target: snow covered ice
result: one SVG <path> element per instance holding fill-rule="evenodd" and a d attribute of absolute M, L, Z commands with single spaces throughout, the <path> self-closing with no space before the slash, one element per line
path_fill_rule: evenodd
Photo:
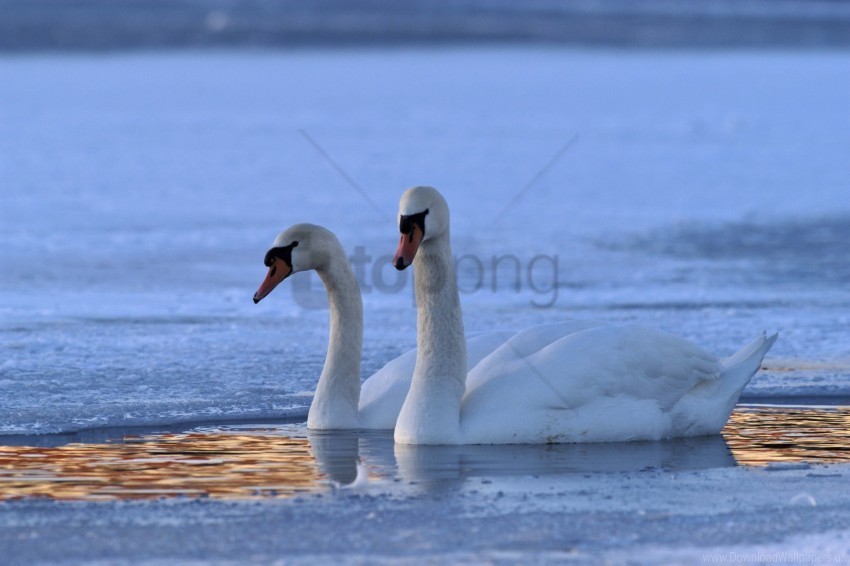
<path fill-rule="evenodd" d="M 843 102 L 850 89 L 847 54 L 587 52 L 539 48 L 491 49 L 369 51 L 5 57 L 0 63 L 5 84 L 0 119 L 3 190 L 2 359 L 0 432 L 56 432 L 100 425 L 164 423 L 195 419 L 304 415 L 326 343 L 326 310 L 301 309 L 286 286 L 257 307 L 249 299 L 263 275 L 262 257 L 275 235 L 293 222 L 312 221 L 332 228 L 351 252 L 359 245 L 372 260 L 367 267 L 365 375 L 416 343 L 410 280 L 401 293 L 379 293 L 372 284 L 376 272 L 389 284 L 396 281 L 390 265 L 374 270 L 394 249 L 394 210 L 401 189 L 424 182 L 441 188 L 451 202 L 456 254 L 480 259 L 460 263 L 460 275 L 463 294 L 467 330 L 508 329 L 569 317 L 644 322 L 687 337 L 719 355 L 727 355 L 763 329 L 782 333 L 748 395 L 847 395 L 848 216 L 846 200 L 850 117 Z M 553 266 L 539 261 L 536 281 L 523 276 L 519 293 L 511 271 L 494 272 L 491 258 L 511 253 L 525 270 L 536 255 L 557 256 L 557 297 L 551 308 L 533 308 L 552 301 Z M 505 214 L 493 218 L 571 137 L 576 141 Z M 377 211 L 347 183 L 298 130 L 316 140 L 381 209 Z"/>
<path fill-rule="evenodd" d="M 415 344 L 415 315 L 409 279 L 400 292 L 380 292 L 375 277 L 389 287 L 397 280 L 388 259 L 396 243 L 395 209 L 401 190 L 416 183 L 437 186 L 451 203 L 455 254 L 477 258 L 460 263 L 459 273 L 467 332 L 509 329 L 571 317 L 646 323 L 692 340 L 718 355 L 727 356 L 762 330 L 781 332 L 745 399 L 840 401 L 850 395 L 850 200 L 848 196 L 850 129 L 850 54 L 838 51 L 611 51 L 542 47 L 393 49 L 3 55 L 0 62 L 0 434 L 65 433 L 97 427 L 305 418 L 327 344 L 327 310 L 304 307 L 290 280 L 256 307 L 250 298 L 264 274 L 263 256 L 276 234 L 294 222 L 311 221 L 331 228 L 353 255 L 359 246 L 366 256 L 364 376 Z M 663 472 L 465 481 L 458 497 L 431 493 L 410 498 L 385 485 L 373 493 L 254 504 L 213 502 L 60 506 L 34 501 L 0 505 L 1 546 L 32 560 L 115 559 L 90 532 L 120 522 L 119 537 L 143 531 L 126 555 L 164 560 L 197 556 L 181 544 L 197 532 L 206 544 L 224 540 L 222 559 L 236 560 L 255 550 L 262 561 L 290 551 L 305 561 L 325 542 L 332 556 L 351 561 L 375 554 L 374 539 L 390 525 L 413 524 L 394 546 L 452 559 L 591 559 L 597 551 L 627 562 L 631 543 L 646 547 L 655 561 L 689 561 L 705 546 L 752 545 L 758 549 L 830 547 L 846 551 L 845 467 L 765 472 L 733 468 Z M 63 546 L 63 555 L 19 541 L 32 526 Z M 511 254 L 523 266 L 518 292 L 510 270 L 492 270 L 492 258 Z M 481 534 L 439 547 L 432 538 L 462 531 L 459 516 Z M 361 547 L 345 526 L 370 514 Z M 307 534 L 316 524 L 331 524 L 340 538 Z M 328 161 L 329 156 L 378 206 L 374 208 Z M 257 532 L 256 541 L 231 541 L 224 532 Z M 527 268 L 538 255 L 558 260 L 537 263 L 530 279 Z M 502 547 L 487 543 L 516 528 Z M 143 541 L 164 540 L 159 551 Z"/>

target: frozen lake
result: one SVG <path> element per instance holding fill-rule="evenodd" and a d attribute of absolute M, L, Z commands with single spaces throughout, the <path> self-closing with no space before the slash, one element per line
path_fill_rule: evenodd
<path fill-rule="evenodd" d="M 276 234 L 294 222 L 311 221 L 330 227 L 362 265 L 366 312 L 364 376 L 416 343 L 411 284 L 386 264 L 396 240 L 395 210 L 401 191 L 414 183 L 441 188 L 451 204 L 467 331 L 514 328 L 570 317 L 646 323 L 692 339 L 717 355 L 728 355 L 763 329 L 782 335 L 746 396 L 847 396 L 850 392 L 850 252 L 849 145 L 850 56 L 845 53 L 586 51 L 552 48 L 447 48 L 441 49 L 6 56 L 0 59 L 0 236 L 4 241 L 0 279 L 0 433 L 66 432 L 91 427 L 304 416 L 322 363 L 328 330 L 322 290 L 303 291 L 309 280 L 293 279 L 256 307 L 250 297 L 264 275 L 262 257 Z M 494 258 L 513 257 L 494 270 Z"/>
<path fill-rule="evenodd" d="M 635 443 L 489 446 L 395 446 L 389 432 L 310 432 L 302 425 L 199 426 L 178 432 L 91 431 L 78 435 L 82 443 L 48 445 L 69 437 L 39 436 L 42 446 L 0 447 L 0 534 L 0 547 L 9 563 L 177 563 L 200 561 L 224 564 L 236 562 L 335 563 L 455 562 L 538 563 L 691 563 L 725 559 L 743 563 L 784 562 L 828 563 L 847 561 L 850 495 L 845 488 L 849 466 L 808 464 L 793 460 L 824 457 L 824 439 L 831 437 L 832 457 L 846 460 L 847 410 L 746 407 L 736 411 L 722 436 Z"/>
<path fill-rule="evenodd" d="M 294 222 L 318 222 L 335 231 L 360 266 L 365 300 L 364 377 L 416 343 L 411 285 L 387 264 L 398 238 L 394 211 L 403 188 L 416 184 L 436 185 L 449 199 L 467 331 L 510 329 L 571 317 L 645 323 L 689 338 L 719 355 L 729 355 L 762 330 L 781 332 L 761 371 L 745 392 L 745 400 L 846 406 L 850 391 L 850 200 L 848 196 L 850 129 L 850 53 L 818 51 L 686 52 L 447 47 L 438 49 L 259 51 L 0 56 L 0 431 L 10 444 L 42 444 L 5 451 L 3 457 L 53 458 L 68 439 L 95 442 L 70 448 L 72 464 L 110 465 L 117 446 L 157 469 L 166 485 L 188 475 L 133 444 L 106 444 L 96 428 L 150 426 L 158 430 L 241 430 L 234 421 L 304 420 L 323 361 L 328 317 L 316 279 L 294 277 L 257 306 L 250 299 L 265 274 L 262 258 L 276 234 Z M 490 459 L 460 454 L 434 459 L 396 453 L 388 438 L 366 439 L 328 470 L 350 476 L 358 460 L 380 477 L 359 487 L 277 500 L 261 489 L 251 501 L 194 500 L 59 504 L 29 499 L 0 505 L 0 546 L 16 561 L 227 560 L 336 560 L 352 562 L 389 555 L 444 560 L 630 561 L 689 562 L 729 552 L 844 551 L 850 520 L 846 465 L 772 468 L 729 467 L 749 443 L 772 452 L 783 447 L 756 437 L 744 409 L 738 436 L 636 450 L 638 467 L 607 469 L 575 447 L 509 449 Z M 279 465 L 287 465 L 286 479 L 316 480 L 298 424 Z M 513 466 L 504 460 L 523 450 L 566 467 Z M 463 481 L 437 481 L 421 464 L 436 461 Z M 783 424 L 805 422 L 799 415 L 770 420 L 762 434 L 783 436 Z M 233 450 L 190 436 L 192 450 Z M 124 473 L 130 491 L 153 489 Z M 613 452 L 596 450 L 604 465 Z M 321 458 L 320 441 L 309 457 Z"/>

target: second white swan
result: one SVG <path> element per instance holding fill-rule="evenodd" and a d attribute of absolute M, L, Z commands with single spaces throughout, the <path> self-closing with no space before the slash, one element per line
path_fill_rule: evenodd
<path fill-rule="evenodd" d="M 415 289 L 418 314 L 418 351 L 413 378 L 395 427 L 395 442 L 402 444 L 490 444 L 588 442 L 645 440 L 720 433 L 741 393 L 777 337 L 761 335 L 733 356 L 721 361 L 685 340 L 650 328 L 577 321 L 533 327 L 513 336 L 469 371 L 460 302 L 451 253 L 448 205 L 440 193 L 431 187 L 414 187 L 403 194 L 399 207 L 400 242 L 393 263 L 399 270 L 415 264 Z"/>

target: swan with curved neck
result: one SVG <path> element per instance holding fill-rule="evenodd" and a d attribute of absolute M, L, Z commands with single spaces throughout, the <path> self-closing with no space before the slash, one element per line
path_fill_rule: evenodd
<path fill-rule="evenodd" d="M 616 326 L 595 322 L 576 321 L 532 327 L 515 335 L 473 367 L 468 376 L 461 309 L 452 260 L 448 205 L 440 193 L 431 187 L 415 187 L 404 192 L 399 205 L 400 242 L 392 263 L 400 270 L 415 264 L 415 289 L 418 323 L 418 351 L 413 378 L 396 424 L 395 441 L 401 444 L 497 444 L 652 440 L 719 433 L 742 391 L 777 337 L 762 335 L 727 360 L 719 360 L 687 341 L 653 329 L 637 326 Z"/>
<path fill-rule="evenodd" d="M 266 255 L 264 262 L 269 268 L 267 276 L 254 296 L 254 303 L 259 302 L 292 273 L 312 269 L 316 271 L 326 288 L 329 300 L 330 318 L 330 330 L 327 356 L 308 415 L 308 428 L 356 428 L 360 427 L 359 402 L 361 389 L 360 368 L 363 327 L 362 301 L 359 288 L 341 246 L 335 236 L 326 229 L 310 224 L 297 224 L 280 234 Z"/>
<path fill-rule="evenodd" d="M 308 415 L 308 429 L 392 429 L 408 391 L 416 359 L 416 349 L 412 350 L 389 362 L 361 385 L 360 369 L 363 334 L 363 310 L 360 290 L 344 249 L 332 232 L 315 224 L 296 224 L 279 234 L 263 260 L 269 271 L 253 298 L 256 304 L 291 274 L 302 271 L 315 270 L 325 286 L 329 301 L 330 329 L 326 359 Z M 509 337 L 511 333 L 491 332 L 469 339 L 470 361 L 476 362 L 494 350 Z"/>

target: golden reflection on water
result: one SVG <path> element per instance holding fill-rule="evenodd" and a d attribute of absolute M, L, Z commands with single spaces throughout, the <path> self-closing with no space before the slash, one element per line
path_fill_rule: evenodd
<path fill-rule="evenodd" d="M 774 407 L 740 406 L 734 411 L 722 433 L 738 464 L 756 466 L 779 462 L 792 462 L 801 461 L 825 463 L 836 462 L 850 462 L 850 407 Z"/>
<path fill-rule="evenodd" d="M 316 454 L 328 455 L 300 434 L 270 426 L 257 428 L 201 430 L 178 434 L 156 434 L 124 438 L 123 442 L 96 444 L 75 443 L 57 447 L 0 446 L 0 500 L 34 497 L 68 500 L 97 500 L 138 499 L 181 496 L 238 499 L 268 497 L 289 497 L 298 493 L 325 489 L 328 483 L 321 460 L 317 462 Z M 850 407 L 819 408 L 742 406 L 736 409 L 722 434 L 737 463 L 743 465 L 763 465 L 778 461 L 850 462 Z M 354 449 L 350 452 L 336 453 L 336 457 L 350 458 L 353 471 L 357 439 L 352 437 Z M 392 477 L 396 472 L 389 463 L 379 476 Z M 367 461 L 371 474 L 374 478 L 375 464 Z"/>
<path fill-rule="evenodd" d="M 321 479 L 307 439 L 266 434 L 210 433 L 194 432 L 183 434 L 164 434 L 124 439 L 124 443 L 104 444 L 70 444 L 58 447 L 0 446 L 0 500 L 40 496 L 54 499 L 97 500 L 154 498 L 179 496 L 224 498 L 283 497 L 315 488 Z"/>

